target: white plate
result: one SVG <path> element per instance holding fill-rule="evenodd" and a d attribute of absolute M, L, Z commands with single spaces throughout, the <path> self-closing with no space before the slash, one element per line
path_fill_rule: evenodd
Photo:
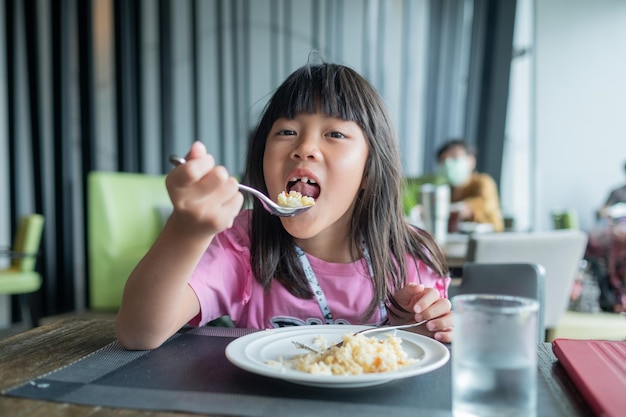
<path fill-rule="evenodd" d="M 239 338 L 230 343 L 226 349 L 226 356 L 230 362 L 240 368 L 253 373 L 305 385 L 332 388 L 346 388 L 361 387 L 382 384 L 396 379 L 405 378 L 429 372 L 443 366 L 449 359 L 449 350 L 441 343 L 431 338 L 406 331 L 397 331 L 395 335 L 402 339 L 402 346 L 410 358 L 417 359 L 416 363 L 395 371 L 357 375 L 317 375 L 267 364 L 270 360 L 291 359 L 294 355 L 307 353 L 293 345 L 292 341 L 311 344 L 315 337 L 322 335 L 331 343 L 338 342 L 345 333 L 352 333 L 370 326 L 328 325 L 289 327 L 260 331 Z M 385 338 L 385 332 L 376 332 L 371 337 Z"/>

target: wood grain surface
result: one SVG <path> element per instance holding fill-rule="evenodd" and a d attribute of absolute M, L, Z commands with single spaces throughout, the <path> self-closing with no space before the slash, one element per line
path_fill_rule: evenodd
<path fill-rule="evenodd" d="M 34 329 L 0 340 L 0 391 L 22 384 L 41 375 L 69 364 L 101 348 L 115 340 L 115 325 L 113 320 L 75 318 L 56 321 Z M 198 416 L 194 414 L 158 412 L 86 406 L 10 397 L 5 395 L 0 395 L 0 416 L 13 417 L 72 417 L 77 416 L 102 417 L 106 416 L 119 417 L 165 417 Z"/>

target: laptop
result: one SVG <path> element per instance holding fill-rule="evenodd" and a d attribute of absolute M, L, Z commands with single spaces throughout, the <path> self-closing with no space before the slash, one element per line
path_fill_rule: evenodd
<path fill-rule="evenodd" d="M 597 416 L 616 417 L 622 417 L 626 415 L 626 341 L 585 340 L 563 339 L 556 339 L 552 342 L 553 352 L 580 393 Z"/>

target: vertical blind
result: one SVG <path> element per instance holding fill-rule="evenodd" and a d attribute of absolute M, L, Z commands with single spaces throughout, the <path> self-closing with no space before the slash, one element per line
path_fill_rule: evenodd
<path fill-rule="evenodd" d="M 9 0 L 0 0 L 0 215 L 1 240 L 9 239 L 20 215 L 32 212 L 42 213 L 47 219 L 38 267 L 44 275 L 43 291 L 36 296 L 40 314 L 51 314 L 85 307 L 87 279 L 85 224 L 86 173 L 95 170 L 137 172 L 157 174 L 170 170 L 166 158 L 171 153 L 184 154 L 193 140 L 202 140 L 216 159 L 234 174 L 242 173 L 248 136 L 270 95 L 289 73 L 308 62 L 313 52 L 325 60 L 351 66 L 371 81 L 385 100 L 396 125 L 406 175 L 418 175 L 432 168 L 432 147 L 451 136 L 464 136 L 472 13 L 478 0 Z"/>

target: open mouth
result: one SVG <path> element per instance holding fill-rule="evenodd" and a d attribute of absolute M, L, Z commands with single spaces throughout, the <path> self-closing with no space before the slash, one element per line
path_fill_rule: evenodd
<path fill-rule="evenodd" d="M 296 191 L 305 196 L 311 197 L 315 199 L 319 197 L 320 193 L 320 187 L 314 180 L 307 177 L 294 177 L 289 180 L 287 185 L 286 192 Z"/>

